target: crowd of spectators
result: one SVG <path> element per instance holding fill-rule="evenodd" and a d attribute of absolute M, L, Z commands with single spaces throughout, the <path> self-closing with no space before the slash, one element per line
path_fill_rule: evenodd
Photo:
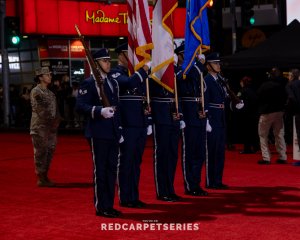
<path fill-rule="evenodd" d="M 52 90 L 56 96 L 59 108 L 59 112 L 63 119 L 59 127 L 61 129 L 82 129 L 83 119 L 75 110 L 75 106 L 77 94 L 78 94 L 79 82 L 75 81 L 74 80 L 71 84 L 68 75 L 64 75 L 59 78 L 54 78 L 50 87 L 50 90 Z M 28 129 L 30 124 L 31 114 L 30 93 L 33 88 L 36 84 L 29 85 L 25 86 L 19 86 L 14 84 L 10 84 L 9 91 L 9 110 L 10 114 L 9 119 L 9 127 L 14 128 Z M 4 122 L 4 111 L 3 90 L 3 86 L 0 86 L 0 126 L 3 126 Z"/>

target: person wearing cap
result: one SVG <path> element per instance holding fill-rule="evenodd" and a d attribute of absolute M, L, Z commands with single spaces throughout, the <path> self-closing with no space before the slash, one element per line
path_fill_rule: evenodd
<path fill-rule="evenodd" d="M 149 126 L 148 114 L 145 108 L 146 82 L 148 75 L 149 66 L 145 65 L 129 76 L 128 71 L 128 43 L 125 43 L 118 46 L 115 51 L 118 55 L 118 65 L 110 71 L 110 76 L 118 82 L 120 89 L 120 107 L 123 131 L 124 142 L 120 146 L 121 153 L 120 160 L 120 164 L 118 170 L 118 178 L 119 192 L 120 206 L 124 207 L 137 208 L 145 207 L 146 204 L 140 200 L 139 193 L 140 167 L 147 137 L 147 128 L 150 135 L 152 131 Z"/>
<path fill-rule="evenodd" d="M 30 97 L 31 104 L 32 110 L 32 114 L 30 126 L 30 132 L 34 149 L 34 154 L 35 172 L 38 178 L 37 185 L 40 187 L 52 187 L 56 184 L 48 178 L 48 173 L 53 156 L 56 148 L 57 138 L 57 129 L 59 125 L 60 121 L 60 117 L 56 100 L 54 93 L 49 90 L 48 87 L 51 83 L 51 73 L 48 67 L 43 67 L 36 69 L 35 74 L 36 75 L 35 80 L 38 84 L 31 90 Z"/>
<path fill-rule="evenodd" d="M 194 63 L 184 78 L 180 77 L 178 90 L 184 118 L 186 126 L 182 131 L 182 138 L 183 142 L 182 147 L 182 169 L 183 173 L 185 194 L 199 197 L 208 195 L 207 191 L 203 190 L 200 185 L 201 181 L 201 172 L 203 164 L 206 160 L 206 120 L 205 109 L 202 109 L 201 98 L 201 76 L 204 70 L 205 56 L 201 54 L 196 58 Z M 182 57 L 182 63 L 184 59 L 184 47 L 180 46 L 174 51 L 179 54 L 178 58 Z M 182 74 L 182 69 L 180 66 L 180 70 L 176 75 Z"/>
<path fill-rule="evenodd" d="M 176 194 L 174 183 L 175 176 L 178 159 L 178 149 L 180 134 L 180 129 L 185 126 L 182 116 L 180 104 L 176 110 L 175 94 L 160 84 L 161 82 L 158 78 L 157 82 L 154 73 L 150 82 L 151 104 L 152 114 L 154 126 L 153 136 L 154 138 L 154 175 L 157 199 L 162 201 L 171 202 L 176 202 L 181 200 L 181 197 Z M 178 60 L 174 54 L 174 64 Z M 174 72 L 176 72 L 176 66 L 174 65 Z M 177 84 L 177 77 L 176 79 L 176 86 Z"/>
<path fill-rule="evenodd" d="M 122 140 L 119 109 L 118 84 L 115 80 L 108 75 L 111 66 L 109 53 L 105 47 L 93 53 L 93 57 L 98 67 L 97 71 L 100 73 L 105 95 L 109 102 L 110 106 L 106 106 L 103 100 L 102 101 L 103 94 L 100 95 L 100 87 L 94 76 L 92 75 L 81 84 L 79 89 L 76 104 L 77 111 L 87 117 L 87 121 L 85 131 L 85 136 L 89 141 L 91 146 L 94 169 L 94 203 L 96 211 L 96 215 L 110 218 L 114 218 L 120 216 L 121 212 L 113 208 L 114 202 L 116 178 L 117 176 L 117 168 L 119 157 L 119 144 Z"/>
<path fill-rule="evenodd" d="M 206 90 L 205 93 L 205 105 L 208 110 L 208 123 L 211 128 L 211 132 L 207 132 L 207 146 L 208 154 L 207 171 L 206 182 L 207 188 L 218 189 L 225 189 L 228 187 L 223 182 L 223 175 L 225 156 L 226 129 L 225 112 L 225 108 L 224 108 L 227 95 L 226 91 L 221 82 L 220 75 L 221 70 L 219 53 L 213 52 L 206 57 L 206 66 L 208 73 L 205 77 Z"/>

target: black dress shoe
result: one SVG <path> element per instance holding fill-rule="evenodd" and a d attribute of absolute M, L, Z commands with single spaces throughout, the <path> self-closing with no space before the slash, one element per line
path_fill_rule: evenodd
<path fill-rule="evenodd" d="M 270 163 L 270 161 L 263 160 L 259 160 L 257 163 L 261 165 L 269 165 Z"/>
<path fill-rule="evenodd" d="M 120 206 L 130 208 L 142 208 L 146 206 L 146 203 L 143 202 L 139 200 L 135 200 L 137 201 L 124 202 L 120 203 Z"/>
<path fill-rule="evenodd" d="M 216 189 L 228 189 L 228 185 L 221 183 L 222 184 L 218 184 L 214 187 L 216 187 Z"/>
<path fill-rule="evenodd" d="M 276 162 L 278 164 L 287 164 L 287 160 L 278 159 Z"/>
<path fill-rule="evenodd" d="M 139 200 L 137 200 L 133 202 L 135 207 L 138 208 L 145 208 L 147 204 Z"/>
<path fill-rule="evenodd" d="M 135 206 L 134 202 L 123 202 L 119 204 L 121 205 L 119 206 L 130 208 L 135 208 Z"/>
<path fill-rule="evenodd" d="M 217 189 L 215 190 L 220 189 L 228 189 L 228 185 L 222 184 L 215 184 L 207 186 L 206 187 L 206 188 L 211 189 Z"/>
<path fill-rule="evenodd" d="M 123 213 L 122 212 L 117 210 L 113 208 L 109 210 L 113 211 L 117 216 L 119 216 Z"/>
<path fill-rule="evenodd" d="M 174 193 L 175 194 L 171 194 L 168 196 L 172 198 L 176 201 L 180 201 L 182 198 L 176 194 Z"/>
<path fill-rule="evenodd" d="M 108 209 L 104 210 L 96 211 L 96 216 L 100 216 L 110 218 L 115 218 L 121 215 L 121 212 L 112 208 L 113 209 Z"/>
<path fill-rule="evenodd" d="M 300 166 L 300 162 L 298 161 L 296 162 L 295 162 L 291 165 L 296 166 Z"/>
<path fill-rule="evenodd" d="M 193 196 L 207 196 L 208 194 L 208 192 L 200 188 L 200 189 L 192 191 L 186 191 L 185 194 Z"/>
<path fill-rule="evenodd" d="M 169 202 L 174 202 L 179 201 L 175 199 L 170 196 L 160 196 L 156 198 L 159 200 Z"/>

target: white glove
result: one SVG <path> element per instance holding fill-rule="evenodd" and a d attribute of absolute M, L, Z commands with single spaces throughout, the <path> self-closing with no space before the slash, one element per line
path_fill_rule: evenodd
<path fill-rule="evenodd" d="M 243 108 L 244 106 L 243 100 L 241 100 L 241 102 L 237 104 L 236 105 L 235 107 L 239 110 Z"/>
<path fill-rule="evenodd" d="M 204 61 L 205 63 L 205 55 L 203 54 L 198 54 L 197 57 L 200 62 Z"/>
<path fill-rule="evenodd" d="M 114 111 L 112 107 L 105 107 L 101 109 L 101 115 L 105 118 L 110 118 L 114 116 Z"/>
<path fill-rule="evenodd" d="M 213 131 L 212 130 L 212 128 L 210 124 L 208 118 L 207 120 L 206 127 L 206 131 L 209 132 Z"/>
<path fill-rule="evenodd" d="M 184 129 L 186 126 L 185 122 L 182 120 L 180 122 L 180 129 Z"/>
<path fill-rule="evenodd" d="M 147 134 L 148 136 L 152 134 L 152 125 L 149 125 L 147 128 Z"/>
<path fill-rule="evenodd" d="M 119 140 L 119 144 L 120 143 L 124 142 L 124 139 L 122 135 L 121 136 Z"/>
<path fill-rule="evenodd" d="M 148 66 L 149 70 L 151 68 L 152 62 L 150 61 L 148 62 L 144 65 Z"/>
<path fill-rule="evenodd" d="M 176 65 L 177 67 L 178 62 L 178 58 L 177 54 L 174 54 L 174 65 Z"/>

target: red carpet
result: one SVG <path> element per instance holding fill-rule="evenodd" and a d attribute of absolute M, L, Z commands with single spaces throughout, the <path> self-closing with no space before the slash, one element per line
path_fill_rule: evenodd
<path fill-rule="evenodd" d="M 226 163 L 224 177 L 224 182 L 230 186 L 229 190 L 210 190 L 208 197 L 197 198 L 183 195 L 183 184 L 180 163 L 178 167 L 176 181 L 176 193 L 184 197 L 182 202 L 176 203 L 165 203 L 156 200 L 153 178 L 152 163 L 152 141 L 149 139 L 142 168 L 140 193 L 142 200 L 149 204 L 148 209 L 131 209 L 119 207 L 116 197 L 116 208 L 123 212 L 123 217 L 119 219 L 107 219 L 95 216 L 92 200 L 93 192 L 91 181 L 92 177 L 92 164 L 88 146 L 84 138 L 80 135 L 59 136 L 57 149 L 50 172 L 50 177 L 60 185 L 56 188 L 37 188 L 33 165 L 33 151 L 29 134 L 17 133 L 1 133 L 0 138 L 0 146 L 1 150 L 0 161 L 0 238 L 5 240 L 26 239 L 30 240 L 45 239 L 63 240 L 68 239 L 111 239 L 175 240 L 184 239 L 229 239 L 260 239 L 264 240 L 287 239 L 299 239 L 300 233 L 300 168 L 290 165 L 282 165 L 272 164 L 268 166 L 261 166 L 255 163 L 260 158 L 260 154 L 250 155 L 239 155 L 241 146 L 237 145 L 237 149 L 226 153 Z M 135 227 L 143 223 L 144 228 L 151 221 L 156 223 L 156 230 L 104 230 L 100 227 L 105 223 L 118 223 L 113 226 L 131 226 Z M 157 226 L 162 223 L 169 223 L 168 227 L 175 226 L 170 223 L 176 223 L 182 228 L 192 224 L 200 229 L 184 230 L 157 230 Z M 292 155 L 290 149 L 288 155 L 290 164 Z"/>

